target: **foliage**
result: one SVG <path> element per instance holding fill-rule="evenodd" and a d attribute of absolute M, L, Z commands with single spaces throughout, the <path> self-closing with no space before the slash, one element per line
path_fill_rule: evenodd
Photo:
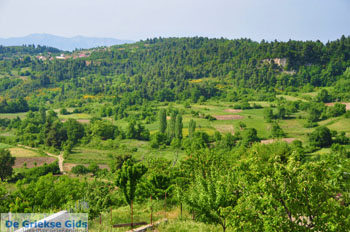
<path fill-rule="evenodd" d="M 78 175 L 81 174 L 87 174 L 89 171 L 89 169 L 83 165 L 77 165 L 73 167 L 71 171 L 73 173 Z"/>
<path fill-rule="evenodd" d="M 24 180 L 22 181 L 18 181 L 16 184 L 17 190 L 13 193 L 15 200 L 10 203 L 10 208 L 11 212 L 22 212 L 26 213 L 37 212 L 47 212 L 50 210 L 58 210 L 62 208 L 70 202 L 78 200 L 82 198 L 84 191 L 85 183 L 78 180 L 70 178 L 66 176 L 58 177 L 53 176 L 54 175 L 50 174 L 41 177 L 37 180 L 31 182 L 27 185 Z"/>
<path fill-rule="evenodd" d="M 309 140 L 311 145 L 318 147 L 327 147 L 331 145 L 332 143 L 332 136 L 330 130 L 326 127 L 318 127 L 310 134 L 309 135 Z"/>
<path fill-rule="evenodd" d="M 217 224 L 221 225 L 224 232 L 230 223 L 227 219 L 232 213 L 234 207 L 235 207 L 240 196 L 236 178 L 233 173 L 227 174 L 217 170 L 212 170 L 204 175 L 198 173 L 194 182 L 190 187 L 190 191 L 186 199 L 187 204 L 194 210 L 197 219 L 204 222 L 212 224 Z"/>
<path fill-rule="evenodd" d="M 192 118 L 189 123 L 189 129 L 188 127 L 189 133 L 189 137 L 192 138 L 195 132 L 196 127 L 196 123 Z"/>
<path fill-rule="evenodd" d="M 183 128 L 182 117 L 179 113 L 176 117 L 175 130 L 175 138 L 179 139 L 180 140 L 181 140 L 183 136 L 182 131 Z"/>
<path fill-rule="evenodd" d="M 167 126 L 166 115 L 166 111 L 165 109 L 161 109 L 159 112 L 159 121 L 160 121 L 159 125 L 159 129 L 160 133 L 164 134 L 166 131 Z"/>
<path fill-rule="evenodd" d="M 280 138 L 285 136 L 285 133 L 284 132 L 278 124 L 277 122 L 273 122 L 272 125 L 271 134 L 273 138 Z"/>
<path fill-rule="evenodd" d="M 142 164 L 136 164 L 130 159 L 128 159 L 123 165 L 121 169 L 117 172 L 116 180 L 116 184 L 123 192 L 126 202 L 130 205 L 132 204 L 131 203 L 134 199 L 137 185 L 140 181 L 141 177 L 147 172 L 147 168 Z"/>
<path fill-rule="evenodd" d="M 38 179 L 39 177 L 44 176 L 50 173 L 53 174 L 60 174 L 60 170 L 59 167 L 58 162 L 54 162 L 50 164 L 46 164 L 46 163 L 42 166 L 29 169 L 26 172 L 22 173 L 22 174 L 26 180 L 26 182 L 34 181 Z"/>
<path fill-rule="evenodd" d="M 15 161 L 16 158 L 11 156 L 11 155 L 10 151 L 2 149 L 0 149 L 0 180 L 3 181 L 9 177 L 11 177 L 12 176 L 13 168 Z"/>
<path fill-rule="evenodd" d="M 301 156 L 298 152 L 293 150 L 285 143 L 277 143 L 270 145 L 254 145 L 248 153 L 248 159 L 242 160 L 241 167 L 243 177 L 240 184 L 242 187 L 243 195 L 239 200 L 235 212 L 236 216 L 232 217 L 236 229 L 240 231 L 342 231 L 349 226 L 348 216 L 350 212 L 344 201 L 348 201 L 347 190 L 343 187 L 347 180 L 344 180 L 344 171 L 349 168 L 348 163 L 342 165 L 340 157 L 334 158 L 328 157 L 324 160 L 304 163 L 300 160 Z"/>

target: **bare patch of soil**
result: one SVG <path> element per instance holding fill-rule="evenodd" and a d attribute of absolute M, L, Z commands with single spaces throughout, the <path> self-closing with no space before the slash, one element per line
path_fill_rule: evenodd
<path fill-rule="evenodd" d="M 224 110 L 225 112 L 234 113 L 239 113 L 243 111 L 244 110 L 238 109 L 228 109 Z"/>
<path fill-rule="evenodd" d="M 239 115 L 213 115 L 213 117 L 214 117 L 218 120 L 239 120 L 244 118 L 243 116 Z"/>
<path fill-rule="evenodd" d="M 338 102 L 338 103 L 340 103 L 346 105 L 346 110 L 350 110 L 350 103 L 348 102 Z M 337 102 L 333 102 L 331 103 L 325 103 L 326 106 L 334 106 L 335 104 L 336 103 L 337 103 Z"/>
<path fill-rule="evenodd" d="M 261 140 L 261 143 L 264 144 L 269 144 L 274 142 L 279 141 L 279 139 L 270 139 L 266 140 Z M 297 139 L 295 138 L 281 138 L 280 140 L 287 142 L 287 143 L 291 143 L 295 140 Z"/>
<path fill-rule="evenodd" d="M 26 163 L 28 168 L 32 168 L 36 166 L 34 164 L 36 161 L 37 165 L 37 166 L 41 166 L 45 164 L 50 164 L 56 161 L 57 161 L 57 159 L 53 157 L 18 157 L 17 159 L 16 157 L 14 168 L 22 168 L 24 163 Z"/>
<path fill-rule="evenodd" d="M 85 124 L 90 123 L 90 119 L 77 119 L 77 122 L 84 124 L 85 122 Z M 62 119 L 61 122 L 63 123 L 67 121 L 69 119 Z"/>

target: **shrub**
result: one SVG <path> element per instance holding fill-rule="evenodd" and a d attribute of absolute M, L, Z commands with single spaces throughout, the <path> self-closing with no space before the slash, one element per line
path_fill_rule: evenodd
<path fill-rule="evenodd" d="M 327 147 L 331 145 L 332 143 L 332 138 L 331 131 L 326 127 L 318 127 L 317 129 L 307 136 L 309 136 L 310 145 L 311 144 L 312 146 L 321 147 Z"/>
<path fill-rule="evenodd" d="M 60 111 L 60 114 L 63 115 L 68 115 L 69 113 L 66 108 L 62 108 Z"/>
<path fill-rule="evenodd" d="M 73 167 L 71 171 L 73 173 L 78 175 L 81 174 L 87 174 L 89 171 L 90 170 L 83 165 L 78 165 L 74 167 Z"/>

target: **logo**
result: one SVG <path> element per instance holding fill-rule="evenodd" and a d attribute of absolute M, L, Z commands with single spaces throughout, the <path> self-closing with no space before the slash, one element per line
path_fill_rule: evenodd
<path fill-rule="evenodd" d="M 55 214 L 42 214 L 32 213 L 28 214 L 20 213 L 1 213 L 1 232 L 74 232 L 83 232 L 88 231 L 88 214 L 76 213 L 69 213 L 66 211 L 62 211 Z"/>

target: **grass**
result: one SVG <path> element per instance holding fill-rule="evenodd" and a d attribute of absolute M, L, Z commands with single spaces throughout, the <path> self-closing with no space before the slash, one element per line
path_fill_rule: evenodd
<path fill-rule="evenodd" d="M 219 231 L 223 229 L 219 226 L 210 225 L 203 223 L 195 221 L 190 220 L 186 220 L 174 219 L 176 220 L 171 220 L 167 223 L 159 224 L 161 225 L 157 226 L 157 231 L 162 232 L 186 232 L 190 231 L 195 232 Z M 227 231 L 230 231 L 230 228 L 228 228 Z"/>
<path fill-rule="evenodd" d="M 165 215 L 164 206 L 164 201 L 162 200 L 157 201 L 153 200 L 152 206 L 153 210 L 153 222 L 156 222 L 165 218 L 165 216 L 168 220 L 168 222 L 162 222 L 160 225 L 156 226 L 155 231 L 163 232 L 168 231 L 172 232 L 185 231 L 203 232 L 210 231 L 220 231 L 223 229 L 219 226 L 208 225 L 204 223 L 198 222 L 192 220 L 192 215 L 190 215 L 188 209 L 184 208 L 182 217 L 178 206 L 168 206 Z M 102 231 L 107 232 L 111 231 L 116 232 L 127 231 L 132 228 L 128 227 L 116 228 L 112 229 L 112 225 L 117 224 L 123 224 L 131 222 L 130 213 L 130 206 L 125 206 L 112 210 L 112 219 L 110 211 L 101 214 L 101 226 L 100 223 L 100 219 L 98 216 L 96 219 L 89 221 L 89 231 L 96 232 Z M 150 201 L 142 204 L 136 203 L 134 205 L 134 222 L 143 222 L 150 223 L 150 216 L 151 212 L 150 207 L 151 206 Z"/>
<path fill-rule="evenodd" d="M 350 118 L 340 118 L 340 119 L 336 121 L 332 124 L 328 126 L 329 129 L 338 131 L 339 132 L 350 132 Z"/>
<path fill-rule="evenodd" d="M 12 146 L 8 144 L 0 143 L 0 149 L 8 149 L 12 147 Z"/>
<path fill-rule="evenodd" d="M 112 158 L 108 156 L 114 152 L 111 150 L 101 150 L 89 148 L 82 147 L 78 147 L 73 149 L 72 154 L 69 155 L 67 159 L 65 159 L 65 162 L 69 163 L 82 164 L 87 164 L 94 163 L 94 162 L 98 164 L 108 164 L 111 159 Z"/>
<path fill-rule="evenodd" d="M 38 153 L 32 150 L 27 149 L 23 148 L 15 147 L 13 147 L 9 149 L 11 153 L 11 155 L 18 158 L 23 157 L 39 157 L 42 156 Z"/>
<path fill-rule="evenodd" d="M 21 113 L 0 113 L 0 118 L 4 118 L 13 119 L 18 117 L 22 119 L 26 117 L 25 116 L 28 114 L 25 112 Z"/>
<path fill-rule="evenodd" d="M 306 120 L 302 119 L 288 119 L 290 120 L 285 120 L 279 121 L 279 124 L 288 137 L 292 138 L 296 138 L 305 142 L 306 140 L 307 142 L 307 133 L 309 133 L 313 131 L 315 129 L 311 128 L 305 128 L 304 125 L 306 122 Z"/>
<path fill-rule="evenodd" d="M 76 119 L 90 119 L 92 116 L 88 114 L 84 113 L 78 113 L 76 114 L 61 115 L 60 113 L 59 118 L 64 119 L 71 119 L 69 118 Z"/>
<path fill-rule="evenodd" d="M 275 97 L 279 98 L 283 97 L 284 98 L 288 101 L 299 101 L 297 100 L 303 101 L 307 101 L 304 99 L 299 97 L 287 95 L 278 95 Z"/>
<path fill-rule="evenodd" d="M 108 164 L 112 160 L 115 155 L 121 155 L 130 154 L 135 158 L 139 160 L 143 160 L 149 158 L 164 158 L 175 162 L 185 156 L 184 151 L 171 148 L 168 147 L 163 149 L 153 149 L 149 147 L 149 142 L 144 141 L 132 140 L 128 139 L 126 140 L 121 140 L 119 143 L 119 147 L 114 149 L 104 150 L 94 148 L 84 147 L 78 147 L 73 150 L 72 154 L 69 155 L 65 162 L 69 163 L 80 164 L 88 164 L 92 163 L 103 164 Z"/>
<path fill-rule="evenodd" d="M 99 217 L 89 222 L 89 231 L 96 232 L 100 231 L 105 232 L 112 231 L 112 225 L 130 223 L 131 221 L 130 210 L 130 206 L 123 206 L 112 210 L 112 218 L 110 211 L 101 214 L 101 219 L 102 223 L 100 225 L 100 219 Z M 143 204 L 134 203 L 133 214 L 134 212 L 133 222 L 143 222 L 150 223 L 151 207 L 150 201 Z M 152 203 L 153 213 L 153 221 L 155 222 L 165 217 L 164 210 L 164 201 L 162 200 L 158 201 L 153 199 Z M 114 228 L 112 232 L 126 231 L 130 229 L 130 227 L 124 227 L 120 228 Z M 166 208 L 170 211 L 172 209 Z"/>

